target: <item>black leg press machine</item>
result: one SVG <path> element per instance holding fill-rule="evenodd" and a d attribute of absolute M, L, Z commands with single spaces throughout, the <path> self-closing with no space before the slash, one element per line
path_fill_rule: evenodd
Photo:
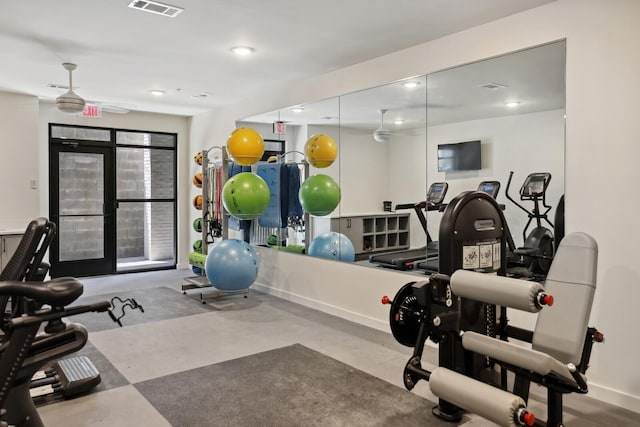
<path fill-rule="evenodd" d="M 390 304 L 390 328 L 398 343 L 415 348 L 405 367 L 403 377 L 406 388 L 410 390 L 421 380 L 428 380 L 432 393 L 438 397 L 438 405 L 433 408 L 434 416 L 457 423 L 466 409 L 501 425 L 563 426 L 563 394 L 588 392 L 585 376 L 594 342 L 603 342 L 603 336 L 597 329 L 587 326 L 596 285 L 597 245 L 592 237 L 584 233 L 571 233 L 563 239 L 544 283 L 506 278 L 506 224 L 502 211 L 494 199 L 482 192 L 465 192 L 454 198 L 445 211 L 439 232 L 440 252 L 440 273 L 431 275 L 428 280 L 406 283 L 392 300 L 383 296 L 382 304 Z M 527 407 L 531 381 L 547 388 L 547 421 L 540 421 Z M 531 331 L 508 325 L 507 307 L 538 314 L 535 329 Z M 438 344 L 439 365 L 431 372 L 422 367 L 421 360 L 427 338 Z M 508 372 L 513 374 L 513 385 L 509 391 Z M 518 339 L 518 344 L 508 341 Z"/>

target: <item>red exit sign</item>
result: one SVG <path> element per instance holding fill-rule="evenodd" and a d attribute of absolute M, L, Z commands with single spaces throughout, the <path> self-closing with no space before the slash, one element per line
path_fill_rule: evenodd
<path fill-rule="evenodd" d="M 283 122 L 277 121 L 273 123 L 273 133 L 276 134 L 285 134 L 286 132 L 286 124 Z"/>
<path fill-rule="evenodd" d="M 100 106 L 90 104 L 86 104 L 84 109 L 80 115 L 81 117 L 100 118 L 101 116 L 101 111 L 102 111 Z"/>

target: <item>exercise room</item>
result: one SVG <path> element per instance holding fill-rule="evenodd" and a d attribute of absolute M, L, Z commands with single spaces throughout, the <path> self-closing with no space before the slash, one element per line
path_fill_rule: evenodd
<path fill-rule="evenodd" d="M 408 1 L 394 9 L 368 2 L 324 2 L 322 9 L 291 2 L 192 2 L 39 0 L 8 5 L 0 20 L 3 70 L 0 74 L 0 190 L 0 299 L 3 309 L 0 356 L 0 425 L 41 426 L 450 426 L 462 425 L 585 426 L 640 425 L 640 379 L 634 355 L 640 350 L 628 325 L 637 324 L 640 275 L 632 231 L 640 225 L 632 186 L 638 179 L 636 101 L 640 98 L 639 3 L 633 0 L 554 0 Z"/>

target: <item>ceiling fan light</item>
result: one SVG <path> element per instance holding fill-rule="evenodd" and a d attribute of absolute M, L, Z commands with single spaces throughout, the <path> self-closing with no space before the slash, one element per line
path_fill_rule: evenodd
<path fill-rule="evenodd" d="M 66 114 L 75 114 L 79 113 L 83 111 L 85 107 L 85 100 L 71 90 L 66 93 L 60 96 L 56 100 L 56 106 L 58 110 Z"/>
<path fill-rule="evenodd" d="M 374 140 L 377 142 L 383 143 L 389 141 L 391 137 L 391 133 L 388 129 L 380 127 L 381 128 L 376 129 L 373 134 Z"/>
<path fill-rule="evenodd" d="M 63 67 L 69 72 L 69 88 L 68 92 L 60 96 L 56 100 L 56 106 L 58 110 L 66 114 L 76 114 L 82 112 L 85 107 L 85 100 L 73 92 L 72 75 L 72 71 L 77 68 L 76 64 L 70 63 L 62 63 Z"/>
<path fill-rule="evenodd" d="M 376 142 L 384 143 L 390 140 L 391 136 L 391 130 L 384 128 L 384 114 L 389 110 L 385 109 L 379 109 L 378 111 L 380 115 L 381 119 L 380 127 L 373 132 L 373 137 Z"/>

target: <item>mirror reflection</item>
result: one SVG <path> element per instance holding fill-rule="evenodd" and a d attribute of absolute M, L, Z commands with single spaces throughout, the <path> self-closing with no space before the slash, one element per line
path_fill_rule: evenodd
<path fill-rule="evenodd" d="M 552 223 L 564 190 L 565 42 L 561 41 L 486 60 L 345 95 L 340 97 L 247 118 L 237 124 L 255 127 L 267 139 L 285 140 L 285 150 L 302 152 L 309 136 L 319 133 L 331 135 L 339 145 L 338 159 L 327 169 L 310 168 L 310 175 L 320 173 L 329 175 L 340 185 L 342 198 L 339 205 L 329 216 L 309 218 L 309 240 L 330 230 L 344 234 L 352 242 L 357 265 L 413 270 L 437 247 L 439 224 L 443 206 L 460 192 L 480 189 L 497 190 L 496 199 L 502 206 L 516 247 L 522 247 L 536 224 L 524 229 L 536 201 L 520 195 L 538 181 L 528 179 L 532 173 L 543 174 L 551 178 L 543 182 L 545 200 L 539 200 L 539 209 L 544 213 L 543 202 L 548 206 L 547 217 Z M 273 134 L 276 121 L 286 124 L 285 134 Z M 294 241 L 296 237 L 289 231 L 285 237 Z M 513 201 L 506 199 L 507 185 Z M 543 224 L 553 232 L 553 227 L 542 220 Z"/>
<path fill-rule="evenodd" d="M 293 252 L 299 253 L 308 249 L 308 245 L 316 236 L 329 231 L 328 220 L 318 220 L 309 213 L 324 214 L 323 210 L 332 211 L 332 215 L 339 215 L 338 198 L 340 194 L 340 167 L 339 98 L 333 98 L 312 103 L 297 105 L 287 108 L 246 118 L 236 122 L 237 127 L 250 127 L 258 131 L 264 138 L 266 150 L 275 149 L 264 160 L 280 164 L 288 168 L 298 165 L 300 181 L 297 185 L 284 185 L 279 187 L 280 197 L 298 200 L 298 188 L 306 189 L 305 184 L 309 177 L 323 183 L 327 193 L 321 198 L 308 197 L 301 207 L 306 207 L 302 216 L 292 214 L 277 227 L 259 219 L 251 223 L 250 242 L 257 245 L 266 245 Z M 316 140 L 321 150 L 319 161 L 310 161 L 305 154 L 305 144 L 315 136 L 323 136 Z M 331 159 L 324 159 L 329 152 Z M 257 165 L 256 169 L 265 165 Z M 318 204 L 318 200 L 326 202 Z"/>

